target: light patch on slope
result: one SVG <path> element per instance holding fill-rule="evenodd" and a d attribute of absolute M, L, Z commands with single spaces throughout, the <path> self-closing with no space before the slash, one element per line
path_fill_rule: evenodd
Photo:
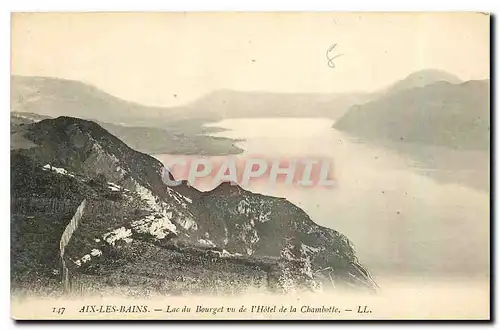
<path fill-rule="evenodd" d="M 253 219 L 249 219 L 248 223 L 243 224 L 243 229 L 240 236 L 243 241 L 248 244 L 253 245 L 257 243 L 260 239 L 257 232 L 254 227 L 254 223 Z"/>
<path fill-rule="evenodd" d="M 155 195 L 154 197 L 150 190 L 137 183 L 135 185 L 135 190 L 142 200 L 145 201 L 148 206 L 151 210 L 155 211 L 159 211 L 159 207 Z"/>
<path fill-rule="evenodd" d="M 224 234 L 225 234 L 223 242 L 224 242 L 224 245 L 227 245 L 229 241 L 229 234 L 228 229 L 226 225 L 224 225 Z"/>
<path fill-rule="evenodd" d="M 115 170 L 115 171 L 120 173 L 122 178 L 123 178 L 123 175 L 124 177 L 127 173 L 124 169 L 119 166 L 117 166 Z"/>
<path fill-rule="evenodd" d="M 322 249 L 320 248 L 315 248 L 307 245 L 303 243 L 301 243 L 301 245 L 300 249 L 302 254 L 309 255 L 313 254 L 313 255 L 318 253 L 322 251 Z"/>
<path fill-rule="evenodd" d="M 197 224 L 192 218 L 188 217 L 179 217 L 176 219 L 176 223 L 178 224 L 186 230 L 193 229 L 193 230 L 197 230 L 198 228 Z"/>
<path fill-rule="evenodd" d="M 71 177 L 75 177 L 75 175 L 68 171 L 63 168 L 60 168 L 49 165 L 51 164 L 47 164 L 42 167 L 45 171 L 50 170 L 55 172 L 58 174 L 65 175 Z"/>
<path fill-rule="evenodd" d="M 212 251 L 215 253 L 219 255 L 219 257 L 223 258 L 236 257 L 240 257 L 243 255 L 239 253 L 231 253 L 224 249 L 223 250 L 222 252 L 218 251 Z"/>
<path fill-rule="evenodd" d="M 242 200 L 238 203 L 237 208 L 236 207 L 238 213 L 241 214 L 248 215 L 248 212 L 249 214 L 251 210 L 249 202 L 245 199 L 246 200 Z"/>
<path fill-rule="evenodd" d="M 79 259 L 75 260 L 73 260 L 73 262 L 77 267 L 81 267 L 83 263 L 84 264 L 90 262 L 92 259 L 92 257 L 96 258 L 101 256 L 102 255 L 102 251 L 94 248 L 94 249 L 91 250 L 90 254 L 86 254 Z"/>
<path fill-rule="evenodd" d="M 119 163 L 119 161 L 117 157 L 113 154 L 106 153 L 112 160 L 114 163 Z"/>
<path fill-rule="evenodd" d="M 106 153 L 101 146 L 97 143 L 93 137 L 88 134 L 89 136 L 89 140 L 94 141 L 94 144 L 92 145 L 92 149 L 97 152 L 99 153 L 103 153 L 106 154 Z"/>
<path fill-rule="evenodd" d="M 187 199 L 191 202 L 189 203 L 193 202 L 190 199 L 178 193 L 169 187 L 167 187 L 167 194 L 171 197 L 179 204 L 184 208 L 187 208 L 187 205 L 184 200 Z"/>
<path fill-rule="evenodd" d="M 143 201 L 145 201 L 150 210 L 160 213 L 165 216 L 167 216 L 167 210 L 169 214 L 169 220 L 173 219 L 172 211 L 168 211 L 170 210 L 170 206 L 153 195 L 151 191 L 138 183 L 134 180 L 135 185 L 135 189 L 138 194 Z M 197 230 L 198 226 L 194 219 L 188 215 L 181 214 L 176 215 L 174 222 L 182 227 L 186 230 Z M 179 204 L 184 208 L 187 207 L 186 203 L 179 197 L 183 195 L 181 195 L 167 187 L 167 191 L 170 196 Z"/>
<path fill-rule="evenodd" d="M 113 246 L 114 246 L 116 242 L 120 240 L 124 240 L 126 243 L 130 243 L 132 240 L 131 235 L 132 237 L 132 233 L 131 229 L 128 229 L 124 227 L 121 227 L 103 235 L 103 239 L 108 243 Z"/>
<path fill-rule="evenodd" d="M 243 255 L 239 253 L 231 253 L 224 249 L 221 254 L 221 257 L 239 257 Z"/>
<path fill-rule="evenodd" d="M 292 254 L 293 245 L 290 243 L 288 243 L 280 252 L 280 257 L 286 259 L 294 259 L 295 257 L 293 253 Z"/>
<path fill-rule="evenodd" d="M 108 188 L 113 191 L 119 191 L 123 188 L 122 187 L 112 182 L 108 182 Z"/>
<path fill-rule="evenodd" d="M 139 233 L 144 234 L 149 234 L 153 236 L 158 239 L 162 239 L 166 237 L 170 233 L 177 234 L 177 228 L 170 220 L 172 216 L 171 211 L 163 215 L 156 215 L 160 217 L 156 217 L 155 215 L 149 215 L 142 219 L 132 222 L 133 229 Z"/>
<path fill-rule="evenodd" d="M 261 211 L 259 215 L 259 222 L 264 223 L 270 220 L 271 211 L 269 210 L 265 211 Z"/>
<path fill-rule="evenodd" d="M 199 243 L 204 246 L 209 247 L 216 247 L 216 245 L 211 241 L 207 239 L 199 239 L 198 242 Z"/>

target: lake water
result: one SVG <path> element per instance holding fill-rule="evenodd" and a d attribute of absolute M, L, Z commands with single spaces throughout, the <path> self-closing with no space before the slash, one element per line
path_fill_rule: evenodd
<path fill-rule="evenodd" d="M 350 136 L 332 128 L 333 121 L 328 119 L 281 118 L 267 119 L 231 119 L 211 124 L 228 130 L 213 135 L 246 140 L 237 144 L 246 151 L 240 157 L 257 154 L 268 158 L 321 156 L 333 160 L 336 186 L 329 189 L 320 187 L 308 188 L 292 187 L 282 184 L 272 187 L 266 184 L 254 184 L 246 188 L 254 192 L 286 198 L 306 211 L 316 223 L 343 232 L 354 244 L 360 261 L 379 279 L 390 276 L 429 278 L 487 276 L 489 269 L 489 194 L 487 190 L 475 189 L 465 185 L 436 180 L 422 172 L 422 164 L 416 166 L 415 161 L 403 153 L 384 148 L 358 142 Z M 169 155 L 156 155 L 162 161 Z M 426 168 L 429 173 L 436 169 Z"/>

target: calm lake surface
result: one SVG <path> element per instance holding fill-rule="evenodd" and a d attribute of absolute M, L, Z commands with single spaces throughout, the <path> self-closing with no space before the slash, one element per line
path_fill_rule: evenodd
<path fill-rule="evenodd" d="M 417 162 L 406 154 L 392 149 L 359 142 L 351 136 L 332 128 L 333 121 L 328 119 L 281 118 L 267 119 L 235 119 L 225 120 L 209 125 L 228 129 L 211 135 L 246 140 L 236 144 L 246 151 L 237 157 L 246 157 L 257 154 L 268 158 L 321 156 L 330 159 L 333 163 L 336 186 L 328 189 L 323 187 L 303 188 L 279 184 L 275 188 L 265 184 L 253 184 L 245 188 L 254 192 L 286 198 L 306 211 L 315 223 L 341 231 L 353 242 L 360 260 L 378 279 L 388 276 L 431 278 L 453 277 L 468 278 L 488 276 L 489 264 L 489 193 L 487 189 L 476 189 L 472 186 L 458 183 L 453 180 L 437 180 L 432 176 L 443 169 Z M 466 152 L 446 149 L 445 152 L 460 159 L 468 159 L 475 156 Z M 451 169 L 445 176 L 463 176 L 463 172 Z M 159 159 L 165 162 L 169 155 L 155 155 Z M 441 154 L 439 150 L 425 151 Z"/>

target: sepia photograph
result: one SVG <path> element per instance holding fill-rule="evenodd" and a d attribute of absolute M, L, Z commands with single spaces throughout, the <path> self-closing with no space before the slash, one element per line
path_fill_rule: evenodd
<path fill-rule="evenodd" d="M 10 277 L 11 317 L 16 320 L 348 320 L 490 320 L 490 313 L 490 175 L 491 171 L 490 74 L 490 14 L 475 12 L 18 12 L 11 14 L 10 116 Z"/>

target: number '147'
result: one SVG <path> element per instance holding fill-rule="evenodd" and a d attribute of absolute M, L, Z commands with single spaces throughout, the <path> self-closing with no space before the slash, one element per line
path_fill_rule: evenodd
<path fill-rule="evenodd" d="M 53 309 L 53 313 L 59 314 L 60 315 L 64 314 L 65 308 L 66 307 L 54 307 Z"/>

